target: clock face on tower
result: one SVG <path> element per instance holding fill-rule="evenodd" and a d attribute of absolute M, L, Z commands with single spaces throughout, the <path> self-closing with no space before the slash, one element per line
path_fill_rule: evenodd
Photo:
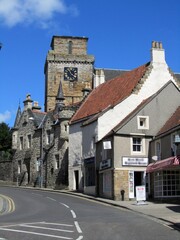
<path fill-rule="evenodd" d="M 64 70 L 64 80 L 75 81 L 77 80 L 78 76 L 78 69 L 74 67 L 65 67 Z"/>

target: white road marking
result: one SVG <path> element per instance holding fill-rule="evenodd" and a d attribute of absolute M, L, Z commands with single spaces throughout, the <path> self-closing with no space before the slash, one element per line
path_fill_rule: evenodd
<path fill-rule="evenodd" d="M 76 219 L 76 215 L 74 211 L 72 210 L 71 209 L 71 213 L 74 219 L 75 217 Z"/>
<path fill-rule="evenodd" d="M 66 239 L 69 240 L 74 238 L 70 238 L 61 236 L 46 234 L 33 232 L 18 230 L 12 229 L 0 228 L 0 230 L 4 231 L 8 231 L 21 233 L 25 233 L 34 235 L 45 236 L 55 238 L 64 239 Z"/>
<path fill-rule="evenodd" d="M 74 221 L 74 223 L 78 232 L 78 233 L 82 233 L 82 231 L 77 221 Z"/>
<path fill-rule="evenodd" d="M 60 204 L 61 204 L 67 208 L 69 208 L 69 206 L 65 204 L 60 202 Z"/>
<path fill-rule="evenodd" d="M 53 201 L 57 201 L 54 199 L 49 197 L 45 197 L 48 199 L 52 200 Z"/>
<path fill-rule="evenodd" d="M 9 227 L 13 227 L 21 225 L 19 224 L 15 224 L 13 225 L 6 225 L 0 226 L 0 228 L 6 227 L 5 228 Z M 30 223 L 22 223 L 25 224 L 42 224 L 46 222 L 32 222 Z"/>
<path fill-rule="evenodd" d="M 21 226 L 31 228 L 43 229 L 48 230 L 56 231 L 67 232 L 75 232 L 71 230 L 58 229 L 56 228 L 49 228 L 37 226 L 22 224 L 18 226 Z"/>
<path fill-rule="evenodd" d="M 80 240 L 83 239 L 83 236 L 79 236 L 76 240 Z"/>
<path fill-rule="evenodd" d="M 55 223 L 41 222 L 41 224 L 54 225 L 65 226 L 69 227 L 73 227 L 74 225 L 65 224 Z"/>

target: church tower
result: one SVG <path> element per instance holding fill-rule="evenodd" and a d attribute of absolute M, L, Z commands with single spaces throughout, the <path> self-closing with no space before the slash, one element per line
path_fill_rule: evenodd
<path fill-rule="evenodd" d="M 51 50 L 49 50 L 47 55 L 44 72 L 45 72 L 45 111 L 50 111 L 55 108 L 56 100 L 60 83 L 61 81 L 65 102 L 64 100 L 65 105 L 74 104 L 81 101 L 83 99 L 83 95 L 82 90 L 87 86 L 92 90 L 92 85 L 94 65 L 94 55 L 87 55 L 87 46 L 88 38 L 84 37 L 55 36 L 53 36 L 51 44 Z"/>

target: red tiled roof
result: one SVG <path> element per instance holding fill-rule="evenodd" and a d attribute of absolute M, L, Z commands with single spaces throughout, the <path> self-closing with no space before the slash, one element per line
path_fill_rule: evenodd
<path fill-rule="evenodd" d="M 89 94 L 85 101 L 80 107 L 72 118 L 70 123 L 72 123 L 81 119 L 91 116 L 100 112 L 107 108 L 108 106 L 112 106 L 112 107 L 116 105 L 131 94 L 134 88 L 145 73 L 149 65 L 149 63 L 148 63 L 130 71 L 120 76 L 110 80 L 100 85 Z"/>
<path fill-rule="evenodd" d="M 165 124 L 160 130 L 157 135 L 163 134 L 164 133 L 177 126 L 180 125 L 180 105 L 176 110 L 175 112 Z"/>

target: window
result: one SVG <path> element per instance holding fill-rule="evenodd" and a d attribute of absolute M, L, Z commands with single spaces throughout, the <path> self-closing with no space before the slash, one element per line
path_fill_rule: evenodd
<path fill-rule="evenodd" d="M 156 150 L 157 160 L 160 160 L 161 158 L 161 146 L 160 142 L 156 142 Z"/>
<path fill-rule="evenodd" d="M 36 161 L 36 171 L 38 172 L 40 169 L 40 161 L 39 157 Z"/>
<path fill-rule="evenodd" d="M 20 150 L 24 149 L 23 148 L 23 137 L 20 137 Z"/>
<path fill-rule="evenodd" d="M 166 197 L 175 196 L 179 197 L 180 195 L 180 171 L 171 170 L 168 170 L 164 171 L 156 172 L 154 178 L 154 196 L 157 197 Z"/>
<path fill-rule="evenodd" d="M 17 138 L 16 134 L 13 134 L 13 144 L 16 144 L 17 140 Z"/>
<path fill-rule="evenodd" d="M 28 135 L 27 138 L 27 148 L 31 148 L 31 135 Z"/>
<path fill-rule="evenodd" d="M 175 133 L 171 135 L 171 146 L 172 156 L 176 155 L 177 149 L 177 145 L 175 144 L 175 140 L 176 134 Z"/>
<path fill-rule="evenodd" d="M 93 164 L 89 164 L 89 166 L 86 166 L 85 169 L 85 186 L 94 186 L 95 184 L 95 166 Z"/>
<path fill-rule="evenodd" d="M 59 159 L 59 155 L 55 155 L 55 169 L 59 169 L 60 167 Z"/>
<path fill-rule="evenodd" d="M 69 41 L 68 44 L 68 54 L 72 54 L 72 43 L 73 45 L 72 41 Z"/>
<path fill-rule="evenodd" d="M 138 116 L 137 119 L 138 125 L 138 129 L 149 129 L 149 117 L 147 116 Z"/>
<path fill-rule="evenodd" d="M 50 144 L 50 130 L 47 130 L 46 135 L 46 144 Z"/>
<path fill-rule="evenodd" d="M 143 154 L 144 150 L 144 139 L 142 137 L 136 136 L 138 137 L 133 137 L 131 138 L 132 144 L 132 153 L 135 154 Z"/>
<path fill-rule="evenodd" d="M 69 133 L 69 125 L 64 125 L 65 132 Z"/>
<path fill-rule="evenodd" d="M 18 164 L 18 174 L 20 174 L 22 169 L 21 166 L 21 161 L 19 159 Z"/>

